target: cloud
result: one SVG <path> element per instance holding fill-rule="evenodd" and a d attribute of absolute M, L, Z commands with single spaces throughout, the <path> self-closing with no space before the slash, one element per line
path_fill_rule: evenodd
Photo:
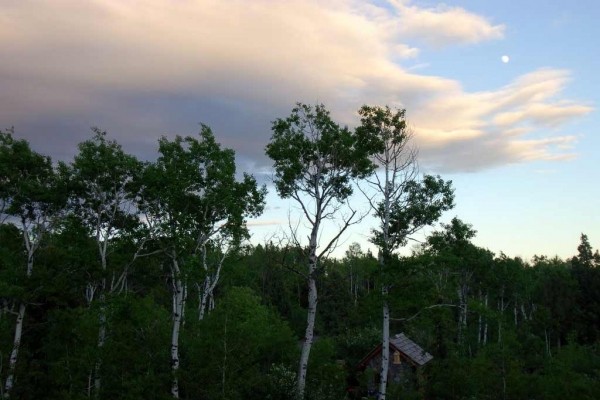
<path fill-rule="evenodd" d="M 532 103 L 519 110 L 499 114 L 495 117 L 495 121 L 498 125 L 505 126 L 510 126 L 529 121 L 545 126 L 557 126 L 574 117 L 581 116 L 587 114 L 592 109 L 588 106 L 577 104 L 573 104 L 569 102 L 563 102 L 556 104 Z"/>
<path fill-rule="evenodd" d="M 295 101 L 324 102 L 341 122 L 351 125 L 357 123 L 356 108 L 365 103 L 405 107 L 417 134 L 424 162 L 441 171 L 472 171 L 508 163 L 571 157 L 572 136 L 528 137 L 547 127 L 555 128 L 591 111 L 591 106 L 560 97 L 570 76 L 566 70 L 541 69 L 522 76 L 503 87 L 483 92 L 467 92 L 457 80 L 424 74 L 408 64 L 426 65 L 415 42 L 437 46 L 462 45 L 503 38 L 504 25 L 493 25 L 488 19 L 461 8 L 442 6 L 425 8 L 412 1 L 368 2 L 357 0 L 290 0 L 284 1 L 246 0 L 98 0 L 83 2 L 76 0 L 11 0 L 4 4 L 0 20 L 0 48 L 4 61 L 0 66 L 0 123 L 6 126 L 14 125 L 30 139 L 44 146 L 52 134 L 54 147 L 75 148 L 73 141 L 84 139 L 89 126 L 98 125 L 116 134 L 115 138 L 148 156 L 158 136 L 167 133 L 192 134 L 200 121 L 211 125 L 220 141 L 226 146 L 235 148 L 242 159 L 259 170 L 265 166 L 264 147 L 270 137 L 269 121 L 287 114 Z"/>
<path fill-rule="evenodd" d="M 494 25 L 485 17 L 471 13 L 460 7 L 452 7 L 442 4 L 432 8 L 423 8 L 413 5 L 409 5 L 409 1 L 393 1 L 399 17 L 398 28 L 400 33 L 412 37 L 417 38 L 432 45 L 439 47 L 460 43 L 465 44 L 473 44 L 492 39 L 501 39 L 504 35 L 505 25 Z"/>
<path fill-rule="evenodd" d="M 286 224 L 287 222 L 283 220 L 250 220 L 245 224 L 249 227 L 270 226 L 281 226 Z"/>
<path fill-rule="evenodd" d="M 552 136 L 552 129 L 592 111 L 592 106 L 561 99 L 555 100 L 569 81 L 569 72 L 561 70 L 540 69 L 518 78 L 513 82 L 497 90 L 484 92 L 466 93 L 461 89 L 443 92 L 426 104 L 424 108 L 413 113 L 413 121 L 424 159 L 430 166 L 447 171 L 474 171 L 493 166 L 538 160 L 566 160 L 575 157 L 573 149 L 577 139 L 572 135 Z M 547 136 L 540 138 L 529 137 L 541 133 Z"/>

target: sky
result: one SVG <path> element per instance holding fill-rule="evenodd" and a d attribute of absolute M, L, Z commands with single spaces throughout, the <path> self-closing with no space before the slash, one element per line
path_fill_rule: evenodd
<path fill-rule="evenodd" d="M 251 172 L 271 189 L 264 215 L 249 222 L 255 243 L 268 240 L 286 231 L 289 220 L 296 221 L 300 212 L 292 203 L 279 199 L 270 183 L 271 163 L 264 154 L 273 119 L 288 116 L 295 102 L 324 103 L 338 123 L 354 127 L 358 122 L 357 109 L 364 104 L 404 108 L 418 147 L 421 170 L 453 180 L 457 206 L 441 218 L 443 223 L 456 216 L 477 229 L 476 245 L 528 259 L 535 254 L 567 258 L 575 254 L 581 232 L 587 234 L 593 247 L 600 248 L 598 125 L 600 55 L 598 49 L 600 3 L 594 0 L 570 2 L 549 0 L 500 1 L 350 0 L 0 0 L 0 128 L 14 127 L 17 137 L 27 139 L 35 150 L 68 162 L 77 151 L 77 143 L 90 138 L 93 125 L 104 129 L 129 152 L 145 160 L 155 159 L 158 137 L 197 134 L 200 122 L 210 126 L 221 145 L 235 149 L 240 170 Z M 338 255 L 353 241 L 366 247 L 374 220 L 367 218 L 344 236 Z M 358 195 L 352 199 L 356 208 L 367 206 Z M 415 236 L 415 243 L 424 239 L 427 230 Z M 334 224 L 325 231 L 323 240 L 335 230 Z"/>

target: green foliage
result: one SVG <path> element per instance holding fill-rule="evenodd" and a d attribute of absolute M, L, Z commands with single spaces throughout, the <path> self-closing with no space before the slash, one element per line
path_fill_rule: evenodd
<path fill-rule="evenodd" d="M 9 215 L 25 221 L 36 220 L 60 208 L 62 198 L 61 194 L 57 189 L 60 185 L 53 168 L 50 158 L 33 151 L 25 140 L 15 140 L 13 130 L 5 132 L 0 131 L 0 221 L 2 221 Z"/>
<path fill-rule="evenodd" d="M 269 384 L 269 371 L 273 364 L 289 365 L 297 356 L 296 342 L 290 329 L 272 310 L 260 304 L 260 298 L 247 288 L 231 288 L 221 299 L 218 305 L 205 320 L 196 323 L 190 328 L 183 341 L 182 373 L 181 380 L 187 397 L 206 399 L 259 399 L 267 396 L 265 391 Z"/>
<path fill-rule="evenodd" d="M 306 398 L 309 400 L 328 400 L 343 399 L 346 391 L 346 380 L 347 372 L 346 372 L 344 360 L 338 358 L 337 347 L 335 341 L 331 338 L 322 337 L 317 340 L 314 345 L 311 354 L 311 358 L 309 362 L 309 372 L 307 382 L 307 387 Z"/>
<path fill-rule="evenodd" d="M 407 110 L 401 109 L 393 111 L 389 106 L 381 107 L 363 105 L 358 112 L 361 117 L 361 125 L 357 130 L 360 134 L 363 141 L 367 142 L 380 153 L 385 151 L 386 143 L 390 143 L 394 145 L 401 145 L 409 140 L 411 134 L 407 129 L 407 124 L 405 118 Z"/>
<path fill-rule="evenodd" d="M 23 297 L 24 293 L 23 287 L 25 284 L 25 273 L 23 266 L 26 260 L 22 250 L 22 243 L 21 232 L 12 224 L 4 224 L 0 226 L 0 260 L 0 299 L 5 298 L 14 298 L 19 299 Z"/>
<path fill-rule="evenodd" d="M 438 176 L 425 175 L 421 181 L 411 180 L 405 183 L 403 191 L 404 195 L 392 202 L 390 210 L 389 235 L 392 239 L 388 245 L 393 249 L 406 245 L 409 236 L 416 231 L 425 226 L 430 225 L 439 219 L 443 212 L 452 209 L 454 197 L 451 181 L 446 182 Z M 379 246 L 383 245 L 382 231 L 375 231 L 373 242 Z M 384 219 L 384 205 L 382 201 L 377 208 L 376 215 L 379 219 Z"/>
<path fill-rule="evenodd" d="M 380 332 L 378 328 L 372 327 L 360 327 L 358 328 L 351 329 L 336 338 L 337 347 L 339 356 L 343 357 L 345 363 L 351 371 L 371 350 L 372 350 L 376 347 L 380 340 Z"/>
<path fill-rule="evenodd" d="M 97 338 L 97 315 L 86 308 L 76 308 L 58 309 L 50 311 L 48 316 L 49 328 L 44 341 L 43 351 L 48 359 L 48 377 L 53 383 L 52 388 L 46 388 L 46 398 L 53 399 L 82 399 L 87 398 L 90 392 L 90 375 L 95 363 L 97 352 L 96 342 Z"/>
<path fill-rule="evenodd" d="M 230 258 L 228 265 L 224 270 L 222 276 L 222 288 L 233 286 L 244 286 L 251 289 L 260 296 L 262 303 L 276 310 L 279 315 L 286 320 L 298 337 L 304 334 L 306 314 L 302 307 L 305 302 L 304 281 L 300 275 L 290 272 L 294 269 L 299 270 L 303 268 L 306 258 L 301 249 L 281 248 L 269 243 L 264 246 L 260 245 L 247 247 L 245 254 Z"/>
<path fill-rule="evenodd" d="M 298 103 L 288 118 L 275 120 L 272 127 L 273 135 L 266 149 L 266 153 L 274 162 L 275 176 L 274 181 L 279 195 L 284 198 L 298 196 L 298 193 L 307 193 L 316 198 L 332 198 L 342 202 L 352 194 L 351 180 L 365 176 L 375 168 L 368 158 L 371 150 L 367 143 L 346 127 L 342 128 L 331 119 L 329 111 L 321 104 L 314 106 Z"/>
<path fill-rule="evenodd" d="M 177 136 L 173 142 L 164 137 L 159 140 L 159 157 L 156 162 L 147 166 L 144 172 L 141 209 L 147 215 L 152 217 L 156 223 L 158 237 L 175 241 L 177 247 L 193 247 L 195 242 L 203 236 L 210 236 L 219 231 L 237 242 L 248 236 L 244 218 L 260 215 L 264 206 L 265 188 L 257 188 L 255 179 L 245 173 L 242 181 L 237 181 L 234 153 L 231 149 L 222 149 L 207 126 L 203 125 L 198 138 Z"/>
<path fill-rule="evenodd" d="M 393 111 L 389 107 L 365 106 L 358 111 L 361 118 L 361 125 L 355 130 L 363 143 L 367 143 L 373 160 L 382 170 L 380 179 L 376 174 L 375 179 L 367 180 L 375 190 L 379 201 L 375 202 L 374 198 L 369 200 L 380 223 L 379 230 L 374 230 L 373 242 L 384 252 L 385 257 L 398 248 L 404 246 L 410 235 L 439 219 L 443 212 L 453 207 L 454 196 L 450 181 L 446 182 L 438 176 L 425 175 L 421 180 L 418 176 L 416 153 L 409 142 L 413 134 L 408 130 L 405 118 L 405 109 Z"/>
<path fill-rule="evenodd" d="M 161 307 L 148 297 L 139 299 L 133 298 L 118 297 L 109 304 L 110 314 L 110 334 L 103 350 L 103 361 L 102 365 L 103 373 L 102 397 L 109 399 L 119 398 L 126 399 L 154 398 L 159 399 L 168 397 L 171 374 L 163 367 L 169 364 L 169 348 L 164 344 L 169 342 L 170 334 L 170 316 L 168 311 Z"/>
<path fill-rule="evenodd" d="M 94 134 L 93 138 L 79 144 L 79 152 L 70 165 L 60 164 L 61 172 L 68 182 L 71 197 L 70 201 L 72 210 L 83 222 L 93 236 L 109 239 L 118 232 L 122 234 L 136 226 L 139 222 L 132 206 L 137 197 L 142 164 L 134 157 L 124 152 L 119 144 L 106 138 L 107 133 L 97 128 L 93 128 Z"/>
<path fill-rule="evenodd" d="M 251 177 L 236 179 L 234 152 L 220 147 L 206 126 L 198 138 L 161 139 L 159 160 L 142 165 L 97 129 L 72 162 L 55 169 L 50 159 L 33 151 L 26 141 L 15 139 L 12 130 L 0 134 L 0 379 L 5 383 L 18 306 L 23 302 L 28 305 L 12 398 L 35 399 L 87 399 L 93 396 L 93 370 L 101 357 L 102 386 L 97 399 L 170 399 L 171 276 L 165 271 L 166 257 L 158 249 L 178 248 L 189 288 L 181 336 L 181 368 L 178 375 L 182 399 L 294 399 L 298 341 L 304 333 L 305 277 L 289 272 L 307 263 L 306 249 L 268 245 L 234 249 L 228 255 L 215 307 L 203 321 L 197 321 L 197 294 L 193 283 L 203 279 L 205 273 L 193 248 L 198 237 L 220 227 L 236 242 L 246 236 L 244 220 L 263 209 L 264 192 Z M 538 256 L 530 263 L 474 246 L 474 228 L 456 218 L 431 235 L 411 256 L 388 255 L 383 268 L 357 245 L 351 245 L 343 259 L 322 259 L 317 273 L 320 307 L 306 390 L 308 399 L 344 399 L 361 390 L 346 391 L 376 371 L 357 373 L 356 364 L 378 344 L 382 284 L 389 285 L 388 300 L 392 311 L 391 334 L 403 332 L 435 357 L 420 371 L 410 371 L 401 385 L 390 385 L 388 398 L 475 399 L 600 399 L 600 282 L 599 255 L 585 234 L 571 260 Z M 324 107 L 299 106 L 289 119 L 276 121 L 271 149 L 281 156 L 281 195 L 312 186 L 302 179 L 322 167 L 322 181 L 331 185 L 331 201 L 347 197 L 346 182 L 369 171 L 372 165 L 349 167 L 340 158 L 357 159 L 361 152 L 379 146 L 367 134 L 387 124 L 382 137 L 402 144 L 408 138 L 403 113 L 377 107 L 363 129 L 352 133 L 332 122 Z M 428 177 L 406 184 L 408 207 L 395 203 L 391 229 L 399 246 L 410 228 L 429 221 L 452 202 L 450 183 Z M 115 292 L 101 304 L 86 297 L 94 281 L 112 281 L 126 263 L 129 267 L 121 295 Z M 108 242 L 108 269 L 103 272 L 98 257 L 98 242 L 93 227 L 98 220 Z M 36 242 L 34 271 L 27 275 L 27 238 Z M 217 240 L 206 245 L 207 260 L 222 256 L 225 249 Z M 97 347 L 101 312 L 106 314 L 107 337 L 103 348 Z M 147 255 L 130 264 L 133 252 L 145 239 Z M 137 211 L 147 212 L 156 226 L 136 216 Z M 339 180 L 332 173 L 334 166 L 343 167 Z M 300 137 L 314 125 L 316 136 Z"/>
<path fill-rule="evenodd" d="M 266 399 L 271 400 L 294 400 L 296 397 L 296 373 L 291 368 L 284 364 L 273 364 L 270 369 L 268 375 L 268 383 Z"/>

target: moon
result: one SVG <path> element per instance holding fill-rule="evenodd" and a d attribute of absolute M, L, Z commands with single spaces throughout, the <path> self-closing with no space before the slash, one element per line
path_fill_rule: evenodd
<path fill-rule="evenodd" d="M 506 64 L 507 63 L 511 60 L 510 59 L 508 55 L 504 55 L 501 57 L 501 61 Z"/>

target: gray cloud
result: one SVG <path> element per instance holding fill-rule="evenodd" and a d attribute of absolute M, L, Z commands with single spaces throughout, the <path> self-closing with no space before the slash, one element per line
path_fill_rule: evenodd
<path fill-rule="evenodd" d="M 404 68 L 403 61 L 420 56 L 412 40 L 439 46 L 474 43 L 502 38 L 504 27 L 463 9 L 444 7 L 424 8 L 406 1 L 390 1 L 387 7 L 356 0 L 314 1 L 192 0 L 177 2 L 163 0 L 29 1 L 8 1 L 0 18 L 0 51 L 4 58 L 0 66 L 0 123 L 6 127 L 12 125 L 38 149 L 65 160 L 76 151 L 76 143 L 89 137 L 89 126 L 99 126 L 109 131 L 126 149 L 143 158 L 154 158 L 156 141 L 162 134 L 195 134 L 201 121 L 211 126 L 222 145 L 236 149 L 243 166 L 266 178 L 264 148 L 270 137 L 270 120 L 287 115 L 295 101 L 326 103 L 337 119 L 350 126 L 357 122 L 356 109 L 364 103 L 406 107 L 417 135 L 423 161 L 439 171 L 472 171 L 510 163 L 573 157 L 574 136 L 552 131 L 534 139 L 530 135 L 548 127 L 554 128 L 592 111 L 589 105 L 562 98 L 561 94 L 569 79 L 568 71 L 545 69 L 531 72 L 498 89 L 475 93 L 464 91 L 459 81 L 423 74 Z"/>

